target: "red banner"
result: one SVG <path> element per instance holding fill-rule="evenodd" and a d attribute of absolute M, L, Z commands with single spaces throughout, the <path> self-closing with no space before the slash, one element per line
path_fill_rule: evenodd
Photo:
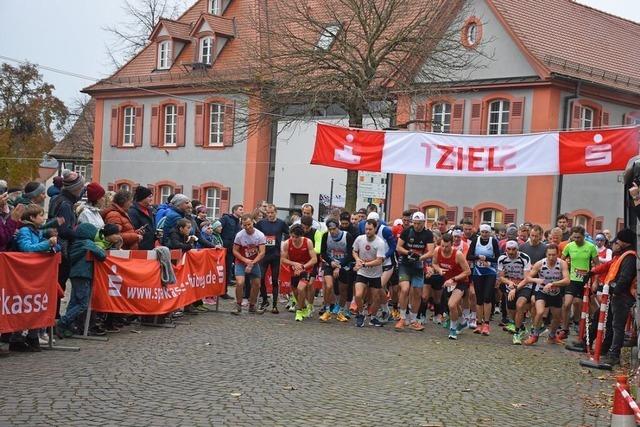
<path fill-rule="evenodd" d="M 52 326 L 55 322 L 55 317 L 57 301 L 57 278 L 60 259 L 60 254 L 53 255 L 32 253 L 2 252 L 0 258 L 0 332 L 4 333 Z"/>
<path fill-rule="evenodd" d="M 346 128 L 319 124 L 317 128 L 316 143 L 311 163 L 313 164 L 329 166 L 346 169 L 351 169 L 363 171 L 381 171 L 382 154 L 385 143 L 385 132 Z"/>
<path fill-rule="evenodd" d="M 629 160 L 639 153 L 640 127 L 628 128 L 574 132 L 561 132 L 559 140 L 560 146 L 560 174 L 576 174 L 602 172 L 624 170 Z"/>
<path fill-rule="evenodd" d="M 124 259 L 110 256 L 103 262 L 94 261 L 94 279 L 91 306 L 93 310 L 100 312 L 123 313 L 143 315 L 165 314 L 179 309 L 203 298 L 221 295 L 224 293 L 225 276 L 225 249 L 204 249 L 196 251 L 188 251 L 182 259 L 180 265 L 174 267 L 177 281 L 173 285 L 161 286 L 161 270 L 158 261 L 142 259 Z"/>

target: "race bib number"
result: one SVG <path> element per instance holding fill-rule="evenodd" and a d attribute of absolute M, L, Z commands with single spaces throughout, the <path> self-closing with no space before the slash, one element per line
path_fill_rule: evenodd
<path fill-rule="evenodd" d="M 267 235 L 265 236 L 266 240 L 266 246 L 271 247 L 275 246 L 276 244 L 276 236 L 271 236 Z"/>
<path fill-rule="evenodd" d="M 258 254 L 258 247 L 254 246 L 243 247 L 244 257 L 247 258 L 252 259 L 256 257 Z"/>
<path fill-rule="evenodd" d="M 555 287 L 548 291 L 544 291 L 544 286 L 549 283 L 545 283 L 544 285 L 541 285 L 541 291 L 546 294 L 552 296 L 556 296 L 560 294 L 560 288 Z"/>
<path fill-rule="evenodd" d="M 343 251 L 338 250 L 335 250 L 331 251 L 331 256 L 336 260 L 340 260 L 344 259 L 345 255 L 345 252 Z"/>
<path fill-rule="evenodd" d="M 579 280 L 584 280 L 588 272 L 587 270 L 575 269 L 574 272 L 575 277 Z"/>
<path fill-rule="evenodd" d="M 475 265 L 478 267 L 484 268 L 489 266 L 489 263 L 487 261 L 483 261 L 479 260 L 475 262 Z"/>

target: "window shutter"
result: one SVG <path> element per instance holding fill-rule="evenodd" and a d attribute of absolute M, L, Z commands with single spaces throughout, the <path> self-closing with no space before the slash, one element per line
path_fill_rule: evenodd
<path fill-rule="evenodd" d="M 203 103 L 197 103 L 195 107 L 195 146 L 204 146 L 204 112 L 205 108 Z"/>
<path fill-rule="evenodd" d="M 192 189 L 192 199 L 202 201 L 200 196 L 201 196 L 200 186 L 193 186 Z"/>
<path fill-rule="evenodd" d="M 234 101 L 225 104 L 224 118 L 223 141 L 223 145 L 226 147 L 233 146 L 233 142 L 235 122 L 235 102 Z"/>
<path fill-rule="evenodd" d="M 470 126 L 470 134 L 481 134 L 482 118 L 482 102 L 477 100 L 472 101 L 472 106 Z"/>
<path fill-rule="evenodd" d="M 571 129 L 579 129 L 580 127 L 580 121 L 581 105 L 578 101 L 574 101 L 572 105 L 572 112 L 570 126 Z"/>
<path fill-rule="evenodd" d="M 447 220 L 450 224 L 451 223 L 455 224 L 457 219 L 457 207 L 448 207 L 446 210 L 446 214 Z"/>
<path fill-rule="evenodd" d="M 514 98 L 511 103 L 511 110 L 509 126 L 509 133 L 514 134 L 521 134 L 523 131 L 524 113 L 525 99 L 523 96 L 518 98 Z"/>
<path fill-rule="evenodd" d="M 220 191 L 220 215 L 225 214 L 223 213 L 228 213 L 230 208 L 230 189 L 228 188 L 221 188 Z"/>
<path fill-rule="evenodd" d="M 144 107 L 135 107 L 135 124 L 134 147 L 142 147 L 143 127 L 144 119 L 143 115 L 144 111 Z"/>
<path fill-rule="evenodd" d="M 509 209 L 504 212 L 504 224 L 516 223 L 517 217 L 517 209 Z"/>
<path fill-rule="evenodd" d="M 608 127 L 609 125 L 609 114 L 608 112 L 603 110 L 602 113 L 601 126 L 604 127 Z"/>
<path fill-rule="evenodd" d="M 119 114 L 119 107 L 112 107 L 111 113 L 110 132 L 110 147 L 117 147 L 119 138 L 119 128 L 118 124 Z"/>
<path fill-rule="evenodd" d="M 604 227 L 603 228 L 604 221 L 604 217 L 602 216 L 598 216 L 597 218 L 596 216 L 594 223 L 595 225 L 594 230 L 594 234 L 602 231 Z"/>
<path fill-rule="evenodd" d="M 177 110 L 176 143 L 176 147 L 185 147 L 185 117 L 186 115 L 185 104 L 177 104 Z"/>
<path fill-rule="evenodd" d="M 159 146 L 159 133 L 160 129 L 159 118 L 159 107 L 160 106 L 156 105 L 151 107 L 151 123 L 150 146 L 155 147 Z"/>
<path fill-rule="evenodd" d="M 115 191 L 115 185 L 113 183 L 109 183 L 108 182 L 107 191 Z"/>
<path fill-rule="evenodd" d="M 183 191 L 183 186 L 181 185 L 176 185 L 178 186 L 174 187 L 174 194 L 184 194 Z"/>
<path fill-rule="evenodd" d="M 464 134 L 464 111 L 465 101 L 461 100 L 453 104 L 452 108 L 451 131 L 452 134 Z"/>
<path fill-rule="evenodd" d="M 421 131 L 425 131 L 423 130 L 427 129 L 425 121 L 426 119 L 426 108 L 424 104 L 418 104 L 416 107 L 416 122 L 415 129 Z"/>
<path fill-rule="evenodd" d="M 463 219 L 469 219 L 473 220 L 473 209 L 466 207 L 464 207 L 463 210 Z"/>

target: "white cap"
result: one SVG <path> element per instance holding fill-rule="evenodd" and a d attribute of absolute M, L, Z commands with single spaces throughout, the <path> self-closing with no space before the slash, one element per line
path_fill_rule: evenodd
<path fill-rule="evenodd" d="M 518 241 L 510 240 L 508 242 L 507 240 L 506 247 L 507 249 L 518 248 L 519 246 L 517 242 Z"/>
<path fill-rule="evenodd" d="M 452 232 L 452 236 L 455 237 L 461 237 L 463 235 L 463 231 L 458 229 L 454 229 Z"/>
<path fill-rule="evenodd" d="M 402 219 L 396 219 L 395 221 L 394 219 L 393 226 L 403 225 L 401 224 L 403 224 Z"/>
<path fill-rule="evenodd" d="M 379 219 L 379 214 L 376 212 L 370 212 L 367 217 L 367 220 L 372 219 L 378 221 Z"/>
<path fill-rule="evenodd" d="M 481 224 L 479 228 L 480 231 L 486 231 L 490 232 L 491 230 L 491 226 L 487 224 Z"/>
<path fill-rule="evenodd" d="M 421 212 L 415 212 L 412 216 L 412 221 L 425 221 L 425 217 L 423 213 Z"/>

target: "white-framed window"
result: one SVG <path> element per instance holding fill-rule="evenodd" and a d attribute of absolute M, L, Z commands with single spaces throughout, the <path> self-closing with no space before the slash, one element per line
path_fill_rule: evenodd
<path fill-rule="evenodd" d="M 504 219 L 503 212 L 498 210 L 492 209 L 486 209 L 480 212 L 480 222 L 488 224 L 493 227 L 498 225 L 503 224 Z"/>
<path fill-rule="evenodd" d="M 122 146 L 134 146 L 135 128 L 135 108 L 131 106 L 123 108 L 123 142 Z"/>
<path fill-rule="evenodd" d="M 466 32 L 465 34 L 467 42 L 469 46 L 473 46 L 477 43 L 478 27 L 476 23 L 473 22 L 466 26 Z"/>
<path fill-rule="evenodd" d="M 199 63 L 210 64 L 212 63 L 213 41 L 213 37 L 205 37 L 200 40 L 200 44 Z"/>
<path fill-rule="evenodd" d="M 167 40 L 159 43 L 158 48 L 158 60 L 157 69 L 169 69 L 171 66 L 171 40 Z"/>
<path fill-rule="evenodd" d="M 594 110 L 588 107 L 581 107 L 580 112 L 580 128 L 586 130 L 593 129 Z"/>
<path fill-rule="evenodd" d="M 589 218 L 583 215 L 577 215 L 573 217 L 573 226 L 582 226 L 586 231 L 588 228 Z"/>
<path fill-rule="evenodd" d="M 424 211 L 425 215 L 425 219 L 428 227 L 429 227 L 437 221 L 438 217 L 439 217 L 444 214 L 444 210 L 441 208 L 437 206 L 427 206 Z"/>
<path fill-rule="evenodd" d="M 129 184 L 126 183 L 122 183 L 118 185 L 117 190 L 122 190 L 131 191 L 131 188 Z"/>
<path fill-rule="evenodd" d="M 86 165 L 74 165 L 73 169 L 74 171 L 75 172 L 79 174 L 84 178 L 86 179 L 87 175 L 87 169 Z"/>
<path fill-rule="evenodd" d="M 447 103 L 439 103 L 432 106 L 432 132 L 445 133 L 450 133 L 451 119 L 451 104 Z"/>
<path fill-rule="evenodd" d="M 329 49 L 333 43 L 340 29 L 340 25 L 334 24 L 326 27 L 320 36 L 316 46 L 317 49 L 325 50 L 325 51 Z"/>
<path fill-rule="evenodd" d="M 176 105 L 169 104 L 164 107 L 164 146 L 176 146 L 177 113 L 177 109 Z"/>
<path fill-rule="evenodd" d="M 220 192 L 218 188 L 212 187 L 205 190 L 205 205 L 207 209 L 207 217 L 212 218 L 219 218 L 220 212 L 220 203 L 221 205 L 220 196 Z"/>
<path fill-rule="evenodd" d="M 223 145 L 224 121 L 224 105 L 222 104 L 213 103 L 209 105 L 209 146 L 218 146 Z"/>
<path fill-rule="evenodd" d="M 509 115 L 510 102 L 505 100 L 497 100 L 490 103 L 488 117 L 488 135 L 500 135 L 508 133 Z"/>
<path fill-rule="evenodd" d="M 209 13 L 215 15 L 220 15 L 222 12 L 222 7 L 221 9 L 222 4 L 222 0 L 209 0 Z"/>
<path fill-rule="evenodd" d="M 173 192 L 173 188 L 171 186 L 167 185 L 161 185 L 159 189 L 160 199 L 159 201 L 161 205 L 162 204 L 167 203 L 169 197 L 172 193 Z"/>

